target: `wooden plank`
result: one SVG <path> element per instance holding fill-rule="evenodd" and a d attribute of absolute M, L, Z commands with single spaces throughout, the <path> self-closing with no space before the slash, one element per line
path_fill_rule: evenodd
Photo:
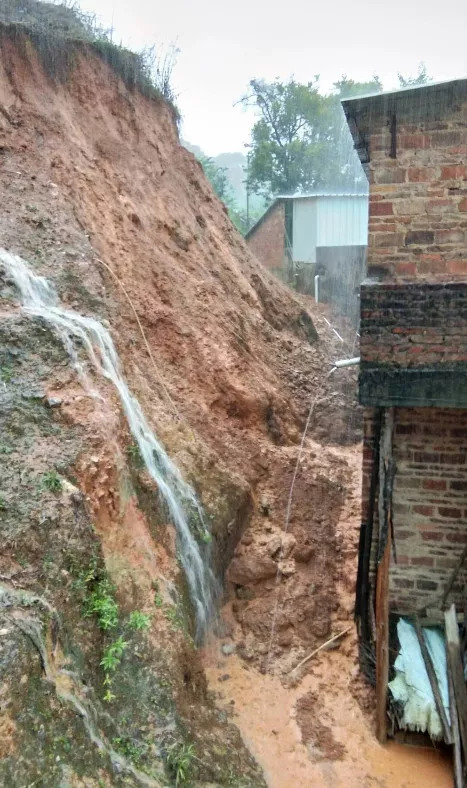
<path fill-rule="evenodd" d="M 419 616 L 420 625 L 423 627 L 433 627 L 435 626 L 440 627 L 444 627 L 444 612 L 440 611 L 439 615 L 434 615 Z M 457 620 L 459 624 L 463 624 L 464 620 L 464 613 L 460 614 L 457 614 Z M 401 613 L 400 616 L 405 616 L 405 613 Z"/>
<path fill-rule="evenodd" d="M 378 409 L 373 420 L 373 457 L 370 484 L 367 518 L 367 522 L 361 525 L 359 549 L 359 558 L 356 591 L 355 618 L 359 632 L 359 636 L 364 645 L 369 648 L 374 636 L 371 616 L 375 614 L 373 607 L 370 603 L 370 575 L 371 555 L 373 540 L 373 529 L 375 516 L 376 496 L 378 484 L 379 464 L 379 452 L 382 416 L 382 410 Z"/>
<path fill-rule="evenodd" d="M 454 784 L 455 788 L 464 788 L 463 775 L 462 758 L 459 725 L 452 677 L 448 658 L 448 671 L 449 703 L 450 707 L 451 725 L 453 740 L 453 756 L 454 778 Z"/>
<path fill-rule="evenodd" d="M 447 646 L 448 663 L 453 682 L 455 703 L 457 710 L 460 734 L 464 756 L 464 760 L 467 756 L 467 695 L 460 650 L 459 632 L 456 614 L 456 609 L 453 603 L 447 612 L 445 610 L 445 626 Z"/>
<path fill-rule="evenodd" d="M 387 738 L 387 700 L 389 669 L 389 608 L 388 587 L 389 583 L 390 543 L 389 538 L 382 559 L 378 567 L 376 587 L 376 734 L 379 742 L 384 743 Z"/>
<path fill-rule="evenodd" d="M 414 616 L 414 620 L 415 628 L 422 655 L 425 665 L 438 712 L 443 730 L 445 741 L 448 744 L 453 744 L 452 734 L 448 719 L 445 710 L 432 660 L 428 650 L 418 616 Z"/>
<path fill-rule="evenodd" d="M 451 591 L 455 581 L 462 567 L 467 556 L 467 545 L 466 545 L 450 577 L 449 581 L 443 594 L 441 605 L 443 609 L 449 595 Z"/>
<path fill-rule="evenodd" d="M 463 635 L 461 645 L 461 652 L 464 656 L 467 649 L 467 582 L 464 585 L 464 596 L 463 600 L 464 612 L 462 621 L 463 625 Z M 459 621 L 459 615 L 458 618 Z"/>
<path fill-rule="evenodd" d="M 380 440 L 379 473 L 378 510 L 379 539 L 378 546 L 378 561 L 376 583 L 375 616 L 376 622 L 376 734 L 379 742 L 384 743 L 387 738 L 387 701 L 389 670 L 389 571 L 391 551 L 390 536 L 392 517 L 392 439 L 394 423 L 394 407 L 384 410 L 383 419 L 383 425 Z"/>
<path fill-rule="evenodd" d="M 333 636 L 314 650 L 297 664 L 289 673 L 290 674 L 297 671 L 313 657 L 324 649 L 331 644 L 342 637 L 350 631 L 354 627 L 351 625 Z"/>
<path fill-rule="evenodd" d="M 393 479 L 392 468 L 393 463 L 392 458 L 392 438 L 394 422 L 394 408 L 389 408 L 384 410 L 383 419 L 383 425 L 380 440 L 379 465 L 378 519 L 379 531 L 378 562 L 382 560 L 386 542 L 389 536 L 391 516 L 392 496 L 392 483 Z"/>

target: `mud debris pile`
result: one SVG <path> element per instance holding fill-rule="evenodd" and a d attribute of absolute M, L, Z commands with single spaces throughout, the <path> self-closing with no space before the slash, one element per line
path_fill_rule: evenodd
<path fill-rule="evenodd" d="M 338 575 L 336 526 L 345 498 L 348 470 L 345 460 L 330 459 L 319 442 L 352 444 L 358 437 L 351 370 L 324 385 L 309 432 L 314 443 L 304 454 L 288 536 L 281 535 L 287 496 L 309 403 L 334 361 L 346 352 L 324 319 L 327 310 L 293 294 L 261 268 L 231 224 L 194 157 L 180 146 L 172 109 L 163 101 L 129 88 L 112 68 L 82 41 L 74 49 L 73 66 L 62 80 L 47 71 L 36 40 L 24 26 L 1 24 L 0 35 L 0 246 L 29 261 L 33 271 L 54 284 L 63 308 L 100 321 L 112 335 L 126 379 L 167 452 L 204 506 L 211 536 L 194 523 L 193 534 L 200 546 L 208 539 L 213 571 L 221 581 L 227 571 L 226 594 L 231 594 L 235 625 L 241 628 L 238 651 L 258 667 L 264 658 L 279 571 L 281 600 L 272 669 L 280 671 L 328 634 L 334 615 L 342 613 L 335 591 Z M 63 347 L 46 322 L 29 319 L 18 307 L 18 292 L 4 270 L 0 270 L 0 403 L 2 423 L 0 485 L 0 579 L 8 592 L 0 608 L 0 668 L 5 679 L 0 730 L 0 783 L 20 786 L 42 780 L 48 785 L 174 784 L 181 762 L 197 784 L 264 786 L 263 774 L 234 727 L 209 695 L 199 651 L 194 647 L 194 617 L 170 511 L 161 504 L 153 480 L 143 465 L 114 388 L 103 381 L 97 398 L 83 386 Z M 62 702 L 73 685 L 73 697 L 82 697 L 103 748 L 91 736 L 75 706 Z M 31 602 L 33 598 L 45 599 L 50 608 Z"/>

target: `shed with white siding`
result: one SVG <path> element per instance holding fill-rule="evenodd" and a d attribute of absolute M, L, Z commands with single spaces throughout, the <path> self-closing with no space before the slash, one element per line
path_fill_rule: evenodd
<path fill-rule="evenodd" d="M 317 192 L 290 196 L 284 195 L 277 197 L 265 213 L 246 235 L 247 243 L 262 263 L 283 280 L 301 292 L 314 293 L 313 281 L 316 273 L 320 275 L 320 292 L 325 300 L 334 301 L 346 314 L 355 310 L 355 292 L 365 275 L 368 231 L 368 194 L 364 192 L 348 193 Z"/>
<path fill-rule="evenodd" d="M 317 263 L 317 247 L 367 246 L 368 225 L 368 195 L 363 193 L 347 194 L 324 194 L 324 193 L 277 198 L 285 201 L 286 225 L 288 236 L 286 240 L 292 262 Z M 287 215 L 292 213 L 290 230 L 287 226 Z"/>

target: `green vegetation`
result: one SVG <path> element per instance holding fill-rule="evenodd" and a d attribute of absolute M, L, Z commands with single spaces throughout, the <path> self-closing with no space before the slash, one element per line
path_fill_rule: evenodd
<path fill-rule="evenodd" d="M 121 736 L 112 738 L 112 744 L 116 751 L 137 765 L 147 752 L 148 746 L 146 743 L 137 742 L 128 736 Z"/>
<path fill-rule="evenodd" d="M 40 486 L 43 489 L 47 490 L 51 492 L 58 493 L 62 490 L 63 485 L 62 480 L 59 474 L 54 470 L 45 473 L 42 477 Z"/>
<path fill-rule="evenodd" d="M 9 383 L 12 379 L 13 375 L 13 371 L 11 367 L 6 365 L 4 365 L 0 367 L 0 380 L 5 383 Z"/>
<path fill-rule="evenodd" d="M 124 651 L 128 645 L 128 642 L 124 641 L 122 636 L 119 636 L 119 638 L 110 644 L 105 650 L 100 664 L 104 669 L 105 673 L 115 672 L 120 663 Z"/>
<path fill-rule="evenodd" d="M 105 631 L 115 628 L 118 624 L 118 605 L 114 597 L 114 587 L 105 575 L 94 583 L 91 591 L 86 595 L 84 605 L 84 616 L 88 617 L 92 615 L 96 615 L 99 628 Z"/>
<path fill-rule="evenodd" d="M 196 756 L 193 744 L 175 744 L 169 751 L 167 757 L 167 765 L 171 774 L 175 781 L 176 786 L 186 783 L 189 779 L 193 760 Z"/>
<path fill-rule="evenodd" d="M 171 624 L 174 631 L 183 631 L 185 628 L 185 621 L 183 615 L 177 606 L 173 605 L 173 606 L 168 607 L 164 610 L 164 614 L 166 618 Z"/>
<path fill-rule="evenodd" d="M 83 613 L 85 617 L 96 616 L 98 627 L 105 632 L 116 629 L 119 624 L 119 611 L 118 604 L 115 598 L 115 589 L 103 568 L 99 567 L 97 558 L 93 558 L 89 565 L 79 576 L 74 585 L 76 589 L 84 590 Z M 103 685 L 105 689 L 104 701 L 111 702 L 116 698 L 112 690 L 113 680 L 113 675 L 121 663 L 123 653 L 129 643 L 120 635 L 106 646 L 100 664 L 104 672 L 104 678 Z M 135 630 L 147 630 L 150 626 L 150 616 L 136 610 L 131 612 L 128 621 L 129 626 Z"/>
<path fill-rule="evenodd" d="M 0 454 L 8 455 L 12 453 L 14 449 L 10 446 L 6 444 L 2 443 L 0 443 Z"/>
<path fill-rule="evenodd" d="M 76 0 L 59 4 L 39 2 L 35 0 L 2 0 L 0 12 L 0 23 L 10 25 L 13 33 L 25 30 L 35 45 L 44 68 L 50 76 L 65 81 L 75 65 L 78 56 L 86 46 L 94 51 L 123 81 L 129 89 L 137 89 L 145 95 L 156 100 L 164 99 L 172 109 L 175 119 L 179 121 L 179 114 L 175 104 L 176 97 L 171 84 L 171 78 L 178 51 L 175 47 L 171 46 L 164 52 L 156 52 L 154 46 L 135 53 L 113 41 L 113 30 L 99 24 L 96 15 L 81 10 Z"/>
<path fill-rule="evenodd" d="M 193 507 L 190 513 L 190 527 L 197 540 L 207 544 L 211 543 L 212 539 L 211 533 L 206 526 L 204 519 L 199 509 L 195 507 Z"/>
<path fill-rule="evenodd" d="M 139 630 L 146 630 L 150 628 L 151 621 L 150 616 L 139 611 L 136 610 L 131 612 L 129 619 L 129 624 L 132 629 Z"/>
<path fill-rule="evenodd" d="M 260 79 L 251 79 L 249 93 L 241 99 L 245 106 L 253 106 L 258 111 L 259 117 L 252 130 L 250 165 L 250 188 L 262 194 L 269 199 L 278 194 L 292 194 L 298 192 L 308 192 L 318 188 L 354 188 L 360 181 L 363 187 L 364 176 L 350 136 L 346 131 L 340 100 L 345 96 L 378 91 L 382 88 L 379 78 L 375 77 L 368 83 L 356 83 L 344 76 L 335 84 L 333 93 L 326 95 L 320 93 L 319 77 L 315 76 L 312 81 L 302 84 L 291 78 L 284 83 L 277 79 L 270 83 Z"/>
<path fill-rule="evenodd" d="M 135 468 L 140 469 L 144 467 L 144 461 L 137 443 L 131 443 L 127 448 L 127 454 L 128 458 L 134 466 Z"/>
<path fill-rule="evenodd" d="M 163 605 L 163 599 L 161 593 L 160 595 L 160 590 L 159 583 L 157 580 L 153 580 L 151 585 L 155 593 L 154 596 L 154 603 L 157 608 L 161 608 Z"/>
<path fill-rule="evenodd" d="M 98 559 L 95 555 L 86 568 L 80 572 L 74 584 L 74 588 L 83 592 L 83 617 L 96 617 L 98 627 L 104 632 L 116 629 L 119 625 L 119 608 L 115 596 L 115 588 L 103 567 L 99 566 Z M 106 646 L 100 664 L 104 672 L 104 678 L 103 685 L 105 689 L 104 700 L 109 703 L 116 698 L 112 691 L 113 675 L 119 666 L 125 649 L 130 644 L 120 635 Z M 146 631 L 150 626 L 150 616 L 136 610 L 130 613 L 128 621 L 129 627 L 134 630 Z"/>
<path fill-rule="evenodd" d="M 203 167 L 204 172 L 218 197 L 222 200 L 226 207 L 230 218 L 233 223 L 242 234 L 246 233 L 251 225 L 260 217 L 261 211 L 251 212 L 249 218 L 247 218 L 246 212 L 238 206 L 227 176 L 227 168 L 219 166 L 216 164 L 213 158 L 202 155 L 198 158 Z"/>
<path fill-rule="evenodd" d="M 116 697 L 112 691 L 113 675 L 121 663 L 121 659 L 124 651 L 128 646 L 128 642 L 123 640 L 123 636 L 119 636 L 116 640 L 110 643 L 104 651 L 100 664 L 104 671 L 104 677 L 103 684 L 105 691 L 103 698 L 105 702 L 111 703 Z"/>
<path fill-rule="evenodd" d="M 428 75 L 426 66 L 422 61 L 419 65 L 417 73 L 415 76 L 409 76 L 405 77 L 400 73 L 398 71 L 398 78 L 399 84 L 401 88 L 414 86 L 427 83 L 432 81 L 432 77 Z"/>
<path fill-rule="evenodd" d="M 368 82 L 357 82 L 344 75 L 334 85 L 333 89 L 328 95 L 320 92 L 319 75 L 303 85 L 291 77 L 286 83 L 277 79 L 270 83 L 262 79 L 252 79 L 249 84 L 249 91 L 242 99 L 243 105 L 255 108 L 259 117 L 252 130 L 249 176 L 249 189 L 270 199 L 279 194 L 305 193 L 319 188 L 327 190 L 365 188 L 365 180 L 341 107 L 341 99 L 382 91 L 383 85 L 376 74 Z M 416 76 L 408 77 L 398 74 L 400 87 L 423 84 L 430 80 L 425 65 L 421 63 Z"/>
<path fill-rule="evenodd" d="M 6 500 L 4 496 L 0 494 L 0 511 L 3 511 L 7 509 L 7 505 Z"/>

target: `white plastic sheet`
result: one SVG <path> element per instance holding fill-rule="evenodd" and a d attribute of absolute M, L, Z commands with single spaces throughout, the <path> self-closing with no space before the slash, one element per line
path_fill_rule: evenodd
<path fill-rule="evenodd" d="M 396 677 L 388 684 L 394 699 L 400 703 L 403 709 L 402 727 L 415 731 L 427 732 L 434 739 L 443 739 L 442 724 L 436 709 L 436 705 L 415 629 L 410 622 L 402 618 L 398 621 L 397 628 L 400 650 L 395 662 Z M 445 639 L 442 630 L 438 628 L 424 628 L 423 633 L 438 681 L 441 696 L 448 720 L 450 720 Z"/>

